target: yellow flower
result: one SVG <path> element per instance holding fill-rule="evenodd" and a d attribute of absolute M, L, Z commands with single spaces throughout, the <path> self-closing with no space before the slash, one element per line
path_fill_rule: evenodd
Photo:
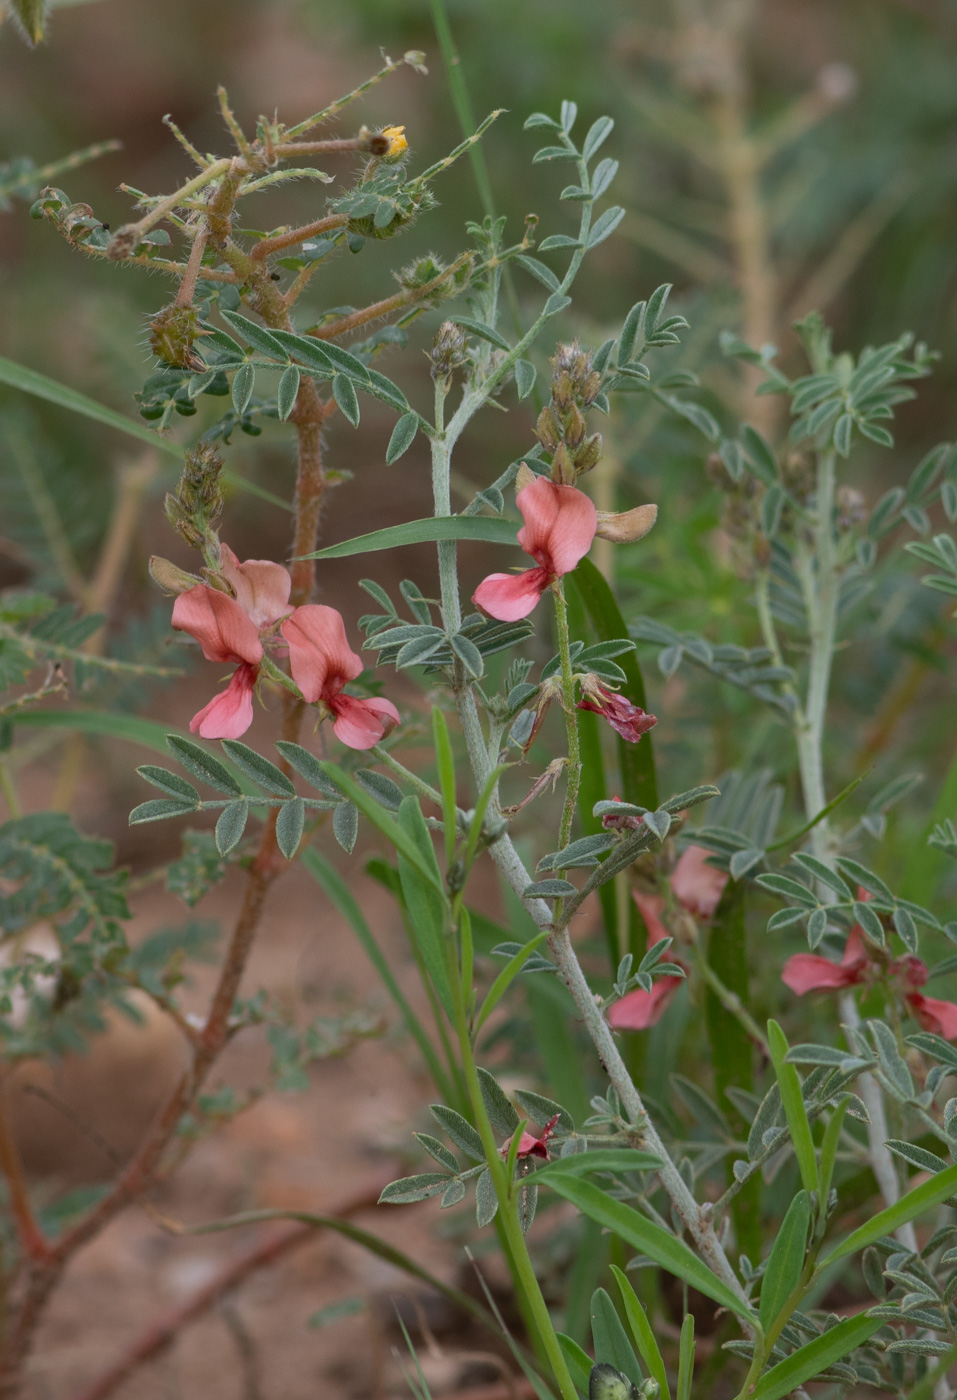
<path fill-rule="evenodd" d="M 404 134 L 405 126 L 387 126 L 380 134 L 389 141 L 384 159 L 395 159 L 402 155 L 408 148 L 408 142 Z"/>

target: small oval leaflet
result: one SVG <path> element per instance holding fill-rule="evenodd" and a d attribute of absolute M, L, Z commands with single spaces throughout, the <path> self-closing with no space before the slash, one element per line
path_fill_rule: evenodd
<path fill-rule="evenodd" d="M 360 411 L 357 393 L 352 381 L 346 374 L 338 373 L 333 380 L 333 395 L 339 408 L 349 423 L 354 427 L 358 426 L 360 419 Z"/>
<path fill-rule="evenodd" d="M 249 807 L 245 799 L 226 804 L 216 824 L 215 833 L 216 846 L 221 856 L 227 855 L 238 843 L 242 838 L 248 817 Z"/>

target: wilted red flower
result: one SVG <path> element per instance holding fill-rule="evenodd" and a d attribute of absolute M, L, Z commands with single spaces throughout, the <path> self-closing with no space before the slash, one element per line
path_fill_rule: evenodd
<path fill-rule="evenodd" d="M 574 487 L 555 484 L 545 477 L 536 477 L 516 493 L 516 501 L 526 523 L 516 536 L 523 550 L 536 560 L 537 567 L 517 574 L 496 573 L 486 577 L 473 594 L 473 603 L 495 618 L 504 621 L 514 621 L 528 616 L 552 581 L 572 570 L 589 550 L 597 529 L 597 512 L 590 498 Z"/>
<path fill-rule="evenodd" d="M 548 1160 L 547 1140 L 552 1134 L 559 1120 L 560 1114 L 555 1114 L 545 1125 L 540 1136 L 536 1138 L 526 1130 L 522 1132 L 517 1152 L 517 1159 L 535 1156 Z M 507 1158 L 513 1139 L 509 1139 L 500 1149 L 500 1155 Z"/>
<path fill-rule="evenodd" d="M 362 659 L 348 646 L 343 619 L 335 609 L 325 605 L 309 604 L 296 609 L 282 625 L 281 632 L 289 646 L 290 666 L 293 678 L 308 703 L 322 702 L 334 717 L 333 729 L 340 741 L 352 748 L 361 750 L 373 747 L 400 722 L 398 711 L 390 701 L 376 697 L 362 699 L 344 693 L 343 686 L 363 671 Z"/>
<path fill-rule="evenodd" d="M 231 549 L 223 544 L 220 572 L 233 589 L 234 597 L 203 583 L 179 595 L 173 606 L 172 627 L 188 632 L 200 645 L 206 659 L 220 663 L 232 662 L 237 666 L 226 690 L 219 694 L 192 718 L 189 729 L 205 738 L 238 738 L 249 728 L 253 717 L 252 697 L 263 655 L 261 634 L 269 631 L 289 612 L 290 576 L 282 566 L 266 560 L 248 560 L 241 564 Z"/>
<path fill-rule="evenodd" d="M 584 695 L 577 705 L 578 709 L 600 714 L 623 739 L 629 742 L 636 742 L 657 723 L 657 718 L 632 703 L 625 697 L 600 684 L 592 677 L 592 683 L 583 685 Z"/>

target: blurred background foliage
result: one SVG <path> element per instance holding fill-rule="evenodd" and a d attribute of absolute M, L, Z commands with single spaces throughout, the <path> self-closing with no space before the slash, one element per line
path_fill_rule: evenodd
<path fill-rule="evenodd" d="M 882 343 L 910 328 L 943 358 L 895 423 L 896 453 L 858 451 L 851 480 L 870 506 L 936 442 L 951 435 L 957 362 L 953 233 L 957 211 L 957 5 L 950 0 L 670 0 L 666 5 L 605 0 L 449 0 L 447 8 L 475 116 L 507 108 L 482 145 L 498 212 L 508 213 L 513 238 L 529 211 L 543 214 L 540 234 L 568 231 L 576 208 L 556 203 L 564 170 L 530 163 L 534 137 L 521 131 L 525 115 L 576 99 L 584 126 L 607 110 L 617 122 L 605 152 L 621 162 L 613 194 L 629 211 L 615 235 L 587 262 L 568 332 L 595 346 L 616 330 L 629 306 L 664 280 L 676 284 L 672 305 L 692 322 L 670 365 L 702 376 L 695 396 L 730 429 L 740 415 L 780 443 L 788 432 L 775 398 L 754 399 L 747 371 L 722 356 L 717 337 L 730 327 L 754 344 L 777 343 L 787 372 L 805 371 L 791 321 L 815 307 L 829 318 L 838 347 Z M 232 0 L 228 6 L 209 0 L 94 0 L 53 10 L 48 45 L 27 51 L 9 23 L 0 26 L 0 161 L 52 162 L 93 143 L 119 137 L 123 147 L 55 180 L 115 227 L 128 217 L 130 198 L 115 189 L 120 179 L 150 191 L 171 187 L 185 159 L 160 120 L 167 111 L 202 150 L 223 146 L 213 89 L 222 81 L 247 127 L 262 109 L 295 120 L 364 76 L 376 51 L 426 50 L 430 77 L 407 70 L 375 90 L 346 122 L 405 123 L 418 165 L 440 157 L 461 133 L 427 0 Z M 649 615 L 717 641 L 758 644 L 748 580 L 719 524 L 724 499 L 707 474 L 705 439 L 644 396 L 621 397 L 603 427 L 607 455 L 594 484 L 602 506 L 657 499 L 665 511 L 649 541 L 614 558 L 626 616 Z M 918 587 L 914 565 L 896 549 L 853 619 L 868 643 L 840 659 L 836 674 L 833 792 L 873 762 L 875 790 L 893 770 L 921 768 L 931 779 L 893 820 L 905 823 L 905 848 L 919 843 L 949 751 L 947 666 L 955 645 L 939 596 Z M 149 370 L 144 321 L 167 299 L 159 281 L 87 261 L 28 218 L 23 185 L 0 214 L 0 350 L 132 414 L 132 396 Z M 62 502 L 79 562 L 91 561 L 105 526 L 117 459 L 131 450 L 107 430 L 4 390 L 0 399 L 0 582 L 56 582 L 37 520 L 43 489 Z M 773 716 L 744 728 L 749 698 L 685 667 L 665 681 L 644 648 L 658 748 L 674 788 L 759 758 L 790 780 L 791 744 Z M 330 465 L 352 472 L 326 513 L 329 540 L 427 512 L 427 473 L 383 468 L 386 419 L 354 445 L 346 424 L 330 426 Z M 384 243 L 366 257 L 338 261 L 318 293 L 326 307 L 387 294 L 391 267 L 429 250 L 449 261 L 464 247 L 464 221 L 482 212 L 473 172 L 464 160 L 440 181 L 440 207 L 409 231 L 397 253 Z M 459 467 L 470 483 L 483 484 L 532 443 L 533 400 L 520 410 L 486 416 L 483 440 L 465 444 Z M 246 496 L 234 499 L 230 536 L 243 553 L 281 550 L 283 521 Z M 261 439 L 234 438 L 229 464 L 265 484 L 287 481 L 292 461 L 267 430 Z M 325 193 L 305 184 L 262 196 L 263 227 L 321 213 Z M 147 511 L 143 549 L 115 609 L 117 626 L 154 608 L 143 563 L 160 517 Z M 426 360 L 411 353 L 397 373 L 413 402 L 428 396 Z M 413 346 L 428 346 L 436 316 L 413 328 Z"/>

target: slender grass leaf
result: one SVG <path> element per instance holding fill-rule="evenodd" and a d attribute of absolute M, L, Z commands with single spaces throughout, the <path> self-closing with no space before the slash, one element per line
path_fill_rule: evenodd
<path fill-rule="evenodd" d="M 665 1366 L 652 1329 L 644 1309 L 630 1281 L 620 1268 L 612 1264 L 610 1268 L 618 1284 L 626 1317 L 640 1355 L 651 1375 L 658 1382 L 663 1400 L 669 1400 L 670 1390 Z"/>
<path fill-rule="evenodd" d="M 749 1305 L 719 1278 L 680 1240 L 633 1208 L 613 1198 L 590 1182 L 555 1174 L 550 1181 L 552 1189 L 573 1203 L 577 1208 L 662 1267 L 717 1302 L 750 1322 L 754 1318 Z"/>
<path fill-rule="evenodd" d="M 656 1171 L 663 1165 L 661 1158 L 640 1149 L 622 1148 L 596 1148 L 564 1157 L 556 1158 L 536 1170 L 535 1181 L 551 1184 L 555 1177 L 582 1177 L 597 1172 L 613 1172 L 617 1174 L 634 1171 Z"/>
<path fill-rule="evenodd" d="M 767 1264 L 761 1288 L 759 1314 L 762 1329 L 767 1332 L 778 1317 L 799 1282 L 804 1264 L 810 1218 L 810 1201 L 806 1189 L 793 1198 L 775 1238 Z"/>
<path fill-rule="evenodd" d="M 324 559 L 345 557 L 362 553 L 390 549 L 405 545 L 450 540 L 474 540 L 505 545 L 514 545 L 518 542 L 516 528 L 511 522 L 493 517 L 452 516 L 448 517 L 432 517 L 378 530 L 326 548 L 302 557 L 306 559 Z"/>
<path fill-rule="evenodd" d="M 780 1400 L 869 1339 L 882 1324 L 882 1319 L 864 1315 L 845 1319 L 794 1352 L 763 1375 L 753 1390 L 753 1400 Z"/>
<path fill-rule="evenodd" d="M 610 1364 L 637 1386 L 643 1379 L 640 1368 L 626 1333 L 610 1296 L 603 1288 L 597 1288 L 594 1293 L 591 1302 L 591 1325 L 596 1362 Z"/>
<path fill-rule="evenodd" d="M 781 1098 L 795 1150 L 803 1184 L 806 1191 L 817 1191 L 819 1187 L 817 1165 L 813 1140 L 802 1093 L 800 1079 L 794 1066 L 785 1062 L 789 1047 L 783 1032 L 776 1021 L 770 1020 L 768 1024 L 768 1039 Z"/>
<path fill-rule="evenodd" d="M 841 1259 L 853 1254 L 887 1235 L 891 1235 L 900 1227 L 957 1193 L 957 1164 L 939 1173 L 906 1193 L 898 1202 L 873 1216 L 863 1225 L 849 1235 L 818 1264 L 819 1272 Z"/>

